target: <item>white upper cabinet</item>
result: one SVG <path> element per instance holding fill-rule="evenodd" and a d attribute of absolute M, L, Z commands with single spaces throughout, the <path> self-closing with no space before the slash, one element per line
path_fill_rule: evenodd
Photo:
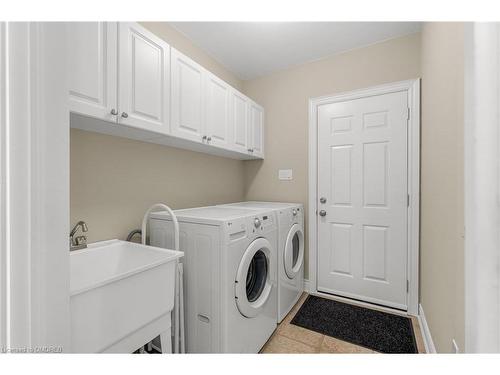
<path fill-rule="evenodd" d="M 164 41 L 136 23 L 125 23 L 119 23 L 119 122 L 126 125 L 162 134 L 169 134 L 170 112 L 170 46 Z"/>
<path fill-rule="evenodd" d="M 209 72 L 207 71 L 205 83 L 205 130 L 206 140 L 208 144 L 215 145 L 221 147 L 228 147 L 230 140 L 231 127 L 230 126 L 230 86 Z"/>
<path fill-rule="evenodd" d="M 263 108 L 197 63 L 173 48 L 163 40 L 137 23 L 127 22 L 73 22 L 67 24 L 69 44 L 68 66 L 70 81 L 69 99 L 71 112 L 81 114 L 72 116 L 71 126 L 75 128 L 177 147 L 240 159 L 250 159 L 263 158 L 264 148 Z M 104 121 L 91 120 L 86 117 L 93 117 Z"/>
<path fill-rule="evenodd" d="M 204 140 L 204 81 L 205 72 L 204 68 L 173 48 L 171 50 L 171 88 L 172 108 L 171 125 L 172 135 L 182 138 L 200 142 Z"/>
<path fill-rule="evenodd" d="M 254 102 L 250 102 L 249 107 L 249 123 L 248 130 L 249 148 L 249 152 L 254 156 L 262 158 L 264 157 L 264 151 L 263 120 L 264 113 L 263 108 Z"/>
<path fill-rule="evenodd" d="M 111 114 L 111 110 L 117 111 L 117 23 L 97 22 L 68 22 L 67 27 L 68 32 L 69 54 L 68 59 L 69 81 L 70 86 L 69 99 L 70 110 L 82 114 L 109 121 L 116 121 L 116 116 Z"/>
<path fill-rule="evenodd" d="M 249 107 L 249 99 L 237 91 L 233 90 L 231 94 L 231 120 L 233 131 L 233 133 L 231 145 L 234 150 L 244 153 L 248 153 L 249 148 L 248 135 Z"/>

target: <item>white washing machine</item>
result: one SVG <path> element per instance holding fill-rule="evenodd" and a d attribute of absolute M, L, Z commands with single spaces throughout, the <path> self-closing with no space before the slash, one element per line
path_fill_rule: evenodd
<path fill-rule="evenodd" d="M 278 224 L 278 313 L 277 319 L 280 323 L 294 306 L 300 297 L 304 289 L 304 212 L 303 205 L 295 203 L 265 202 L 248 201 L 223 205 L 220 207 L 231 207 L 250 208 L 259 210 L 266 209 L 272 210 L 277 214 Z"/>
<path fill-rule="evenodd" d="M 266 209 L 258 210 L 231 207 L 204 207 L 175 211 L 180 227 L 180 248 L 184 253 L 184 274 L 186 347 L 188 353 L 258 353 L 276 328 L 277 302 L 277 250 L 277 222 L 275 212 Z M 151 213 L 150 220 L 150 236 L 152 245 L 167 248 L 173 245 L 173 225 L 167 212 Z"/>

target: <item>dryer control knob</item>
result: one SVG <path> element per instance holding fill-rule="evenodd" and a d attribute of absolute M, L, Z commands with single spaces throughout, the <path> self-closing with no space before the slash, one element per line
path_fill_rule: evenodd
<path fill-rule="evenodd" d="M 254 220 L 254 225 L 257 229 L 258 228 L 261 226 L 261 222 L 260 219 L 256 218 Z"/>
<path fill-rule="evenodd" d="M 295 209 L 292 210 L 293 216 L 296 216 L 297 214 L 297 210 Z"/>

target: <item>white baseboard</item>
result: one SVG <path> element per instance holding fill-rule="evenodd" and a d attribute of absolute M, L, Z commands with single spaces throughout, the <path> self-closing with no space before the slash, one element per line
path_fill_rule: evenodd
<path fill-rule="evenodd" d="M 311 293 L 310 290 L 310 285 L 309 280 L 305 279 L 304 280 L 304 292 L 306 292 L 310 294 Z"/>
<path fill-rule="evenodd" d="M 435 346 L 432 339 L 431 333 L 428 326 L 422 305 L 420 303 L 419 308 L 419 314 L 418 318 L 421 331 L 424 342 L 425 350 L 426 348 L 426 353 L 432 354 L 433 353 L 437 353 L 436 350 Z"/>

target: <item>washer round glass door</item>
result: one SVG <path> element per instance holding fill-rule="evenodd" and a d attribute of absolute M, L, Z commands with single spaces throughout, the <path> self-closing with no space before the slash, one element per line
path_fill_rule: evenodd
<path fill-rule="evenodd" d="M 243 255 L 239 266 L 237 272 L 235 283 L 235 296 L 238 309 L 243 316 L 250 318 L 257 316 L 263 308 L 271 293 L 272 285 L 270 280 L 271 264 L 270 258 L 271 254 L 271 244 L 266 238 L 258 238 L 251 243 Z"/>
<path fill-rule="evenodd" d="M 285 272 L 288 278 L 291 279 L 295 278 L 301 269 L 304 257 L 304 235 L 302 230 L 299 224 L 294 224 L 291 228 L 289 232 L 285 243 L 284 256 L 284 266 Z"/>

